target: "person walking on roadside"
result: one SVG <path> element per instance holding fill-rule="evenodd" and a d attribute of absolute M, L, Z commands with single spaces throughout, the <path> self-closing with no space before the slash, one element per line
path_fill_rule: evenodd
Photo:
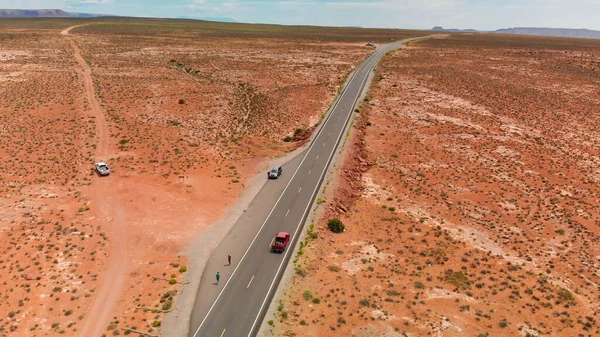
<path fill-rule="evenodd" d="M 217 285 L 219 283 L 220 277 L 220 273 L 218 272 L 216 273 L 216 277 Z"/>
<path fill-rule="evenodd" d="M 231 265 L 231 255 L 228 255 L 228 265 Z"/>

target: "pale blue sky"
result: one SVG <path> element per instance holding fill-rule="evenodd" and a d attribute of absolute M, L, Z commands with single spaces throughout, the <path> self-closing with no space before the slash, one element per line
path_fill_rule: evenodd
<path fill-rule="evenodd" d="M 436 25 L 448 28 L 470 28 L 486 30 L 519 26 L 567 28 L 584 28 L 600 30 L 600 0 L 405 0 L 258 0 L 175 0 L 169 1 L 145 0 L 0 0 L 0 8 L 59 8 L 67 11 L 112 14 L 128 16 L 213 18 L 231 18 L 240 22 L 374 27 L 391 28 L 429 29 Z"/>

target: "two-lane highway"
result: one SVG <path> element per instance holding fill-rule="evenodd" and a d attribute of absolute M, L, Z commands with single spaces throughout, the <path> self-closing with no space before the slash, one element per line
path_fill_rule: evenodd
<path fill-rule="evenodd" d="M 306 151 L 301 154 L 302 158 L 295 171 L 283 174 L 292 175 L 279 197 L 275 202 L 266 218 L 253 220 L 263 222 L 247 249 L 228 279 L 221 279 L 220 284 L 225 283 L 220 293 L 205 315 L 199 316 L 198 311 L 207 309 L 196 306 L 190 329 L 190 337 L 234 337 L 255 336 L 274 291 L 289 261 L 299 233 L 317 194 L 317 190 L 324 178 L 328 167 L 342 138 L 357 102 L 375 65 L 384 54 L 391 50 L 399 48 L 412 38 L 380 47 L 353 73 L 341 95 Z M 289 232 L 292 236 L 292 241 L 284 253 L 280 254 L 270 252 L 270 244 L 275 234 L 281 231 Z M 202 281 L 199 294 L 199 298 L 204 287 L 215 286 Z M 200 322 L 194 322 L 194 317 L 203 317 Z M 246 225 L 237 223 L 235 227 Z"/>

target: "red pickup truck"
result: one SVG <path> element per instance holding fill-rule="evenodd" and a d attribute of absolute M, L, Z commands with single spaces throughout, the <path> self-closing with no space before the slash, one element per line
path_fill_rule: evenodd
<path fill-rule="evenodd" d="M 280 253 L 284 251 L 290 239 L 290 234 L 286 232 L 281 232 L 277 234 L 272 242 L 271 250 Z"/>

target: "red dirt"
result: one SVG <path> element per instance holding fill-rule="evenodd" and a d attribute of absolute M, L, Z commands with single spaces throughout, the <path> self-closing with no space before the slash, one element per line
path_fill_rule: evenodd
<path fill-rule="evenodd" d="M 0 252 L 4 273 L 0 280 L 0 337 L 4 331 L 11 336 L 96 336 L 120 333 L 129 328 L 155 333 L 164 313 L 175 305 L 180 284 L 169 284 L 170 279 L 180 281 L 187 259 L 177 255 L 194 239 L 222 217 L 266 159 L 281 155 L 302 143 L 339 89 L 346 73 L 370 52 L 362 44 L 229 38 L 219 40 L 191 37 L 184 33 L 142 37 L 95 32 L 91 25 L 66 30 L 62 36 L 57 30 L 8 29 L 0 33 L 4 48 L 0 55 L 0 155 L 2 159 L 0 213 Z M 106 160 L 112 171 L 109 177 L 99 177 L 93 173 L 94 162 Z M 293 136 L 297 128 L 303 129 L 291 143 L 282 142 L 285 135 Z"/>
<path fill-rule="evenodd" d="M 483 35 L 461 35 L 422 41 L 407 50 L 389 54 L 378 68 L 378 77 L 362 108 L 354 142 L 337 181 L 333 202 L 323 204 L 329 209 L 316 226 L 318 240 L 310 240 L 297 266 L 306 272 L 306 277 L 295 276 L 275 323 L 275 335 L 298 336 L 346 335 L 359 336 L 507 336 L 599 336 L 597 321 L 599 317 L 600 251 L 597 213 L 599 192 L 594 164 L 598 157 L 597 116 L 591 113 L 600 105 L 600 67 L 600 45 L 598 41 Z M 334 234 L 326 229 L 326 220 L 337 215 L 346 224 L 346 233 Z"/>

